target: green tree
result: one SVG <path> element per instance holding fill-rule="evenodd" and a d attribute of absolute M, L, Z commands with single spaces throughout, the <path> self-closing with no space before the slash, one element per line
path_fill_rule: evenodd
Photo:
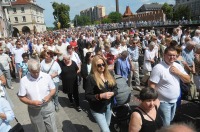
<path fill-rule="evenodd" d="M 114 23 L 121 22 L 122 18 L 122 15 L 120 13 L 116 12 L 111 12 L 108 16 L 108 17 L 111 21 L 112 22 Z"/>
<path fill-rule="evenodd" d="M 82 16 L 76 15 L 74 19 L 74 25 L 76 26 L 80 26 L 91 25 L 91 21 L 89 17 L 87 16 Z"/>
<path fill-rule="evenodd" d="M 109 18 L 103 18 L 101 22 L 104 24 L 109 23 L 111 23 L 113 21 Z"/>
<path fill-rule="evenodd" d="M 181 19 L 190 20 L 191 18 L 191 12 L 189 7 L 184 5 L 180 5 L 176 7 L 175 8 L 174 13 L 173 17 L 174 15 L 173 19 L 176 20 L 183 20 Z"/>
<path fill-rule="evenodd" d="M 67 28 L 71 25 L 69 25 L 70 19 L 69 13 L 70 9 L 70 6 L 62 3 L 60 4 L 56 2 L 53 2 L 52 6 L 54 10 L 53 15 L 55 20 L 54 23 L 55 27 L 57 27 L 57 23 L 60 22 L 61 26 L 61 28 Z"/>
<path fill-rule="evenodd" d="M 173 10 L 172 6 L 168 5 L 170 4 L 164 3 L 161 9 L 162 9 L 165 14 L 166 14 L 166 18 L 169 20 L 172 20 L 173 16 Z"/>

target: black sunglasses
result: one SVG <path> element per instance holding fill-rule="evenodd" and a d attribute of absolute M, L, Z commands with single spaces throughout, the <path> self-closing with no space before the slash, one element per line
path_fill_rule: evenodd
<path fill-rule="evenodd" d="M 103 67 L 101 66 L 105 67 L 105 63 L 101 63 L 103 64 L 97 64 L 97 67 Z"/>

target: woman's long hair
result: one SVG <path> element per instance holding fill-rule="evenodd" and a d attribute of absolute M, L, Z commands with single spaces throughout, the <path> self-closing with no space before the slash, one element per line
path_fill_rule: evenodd
<path fill-rule="evenodd" d="M 103 80 L 101 78 L 99 73 L 97 69 L 98 69 L 97 65 L 97 61 L 101 59 L 104 63 L 105 65 L 105 69 L 103 73 L 105 78 L 108 82 L 108 86 L 110 87 L 114 87 L 112 86 L 116 85 L 116 83 L 114 78 L 110 73 L 108 69 L 108 66 L 105 59 L 101 56 L 99 55 L 97 55 L 93 58 L 92 63 L 91 74 L 92 74 L 96 82 L 98 87 L 99 87 L 99 89 L 105 88 Z"/>

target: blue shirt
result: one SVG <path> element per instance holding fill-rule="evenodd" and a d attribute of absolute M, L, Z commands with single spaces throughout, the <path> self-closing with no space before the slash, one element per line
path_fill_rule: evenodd
<path fill-rule="evenodd" d="M 136 45 L 136 47 L 132 47 L 132 46 L 128 48 L 129 56 L 130 60 L 137 61 L 138 61 L 139 55 L 139 49 Z"/>
<path fill-rule="evenodd" d="M 191 51 L 189 51 L 186 47 L 182 52 L 182 56 L 185 62 L 186 61 L 188 65 L 189 66 L 193 66 L 194 58 L 194 54 L 193 50 Z"/>
<path fill-rule="evenodd" d="M 14 119 L 14 115 L 13 110 L 12 110 L 10 105 L 6 99 L 1 97 L 0 98 L 0 113 L 2 113 L 6 114 L 6 120 L 0 119 L 0 132 L 7 132 L 11 129 L 11 125 L 10 127 L 9 122 L 13 120 Z"/>
<path fill-rule="evenodd" d="M 122 58 L 118 58 L 116 66 L 117 74 L 117 75 L 121 75 L 123 77 L 127 79 L 130 72 L 130 66 L 129 62 L 128 57 L 124 60 Z"/>

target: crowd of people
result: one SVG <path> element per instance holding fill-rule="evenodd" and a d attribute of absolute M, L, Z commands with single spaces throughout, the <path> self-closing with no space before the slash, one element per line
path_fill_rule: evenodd
<path fill-rule="evenodd" d="M 58 97 L 59 86 L 61 83 L 63 93 L 67 94 L 68 98 L 70 102 L 69 107 L 73 107 L 79 112 L 82 110 L 80 105 L 79 94 L 79 85 L 85 90 L 85 97 L 89 104 L 91 113 L 100 128 L 104 132 L 110 132 L 109 126 L 111 121 L 112 102 L 117 94 L 117 84 L 114 75 L 119 75 L 125 78 L 130 88 L 140 91 L 139 99 L 141 103 L 133 112 L 130 118 L 129 131 L 132 132 L 142 131 L 140 132 L 155 131 L 164 126 L 169 126 L 174 117 L 177 107 L 180 105 L 181 99 L 185 99 L 189 96 L 194 99 L 197 99 L 200 91 L 200 27 L 193 29 L 195 33 L 192 37 L 190 28 L 184 29 L 179 26 L 173 29 L 173 33 L 168 33 L 163 30 L 157 34 L 153 29 L 149 31 L 148 30 L 128 29 L 124 31 L 107 31 L 99 29 L 88 28 L 74 28 L 31 34 L 23 34 L 17 37 L 5 38 L 1 39 L 0 44 L 0 80 L 1 78 L 0 100 L 0 130 L 6 131 L 10 129 L 9 121 L 14 120 L 14 114 L 7 100 L 6 93 L 6 89 L 19 89 L 17 95 L 22 102 L 27 104 L 29 116 L 36 132 L 57 132 L 55 113 L 59 111 L 60 107 Z M 192 96 L 189 90 L 183 94 L 183 84 L 190 86 L 195 86 L 196 91 Z M 18 80 L 20 84 L 19 88 L 13 87 L 12 82 L 12 78 Z M 8 107 L 5 109 L 1 108 Z"/>

